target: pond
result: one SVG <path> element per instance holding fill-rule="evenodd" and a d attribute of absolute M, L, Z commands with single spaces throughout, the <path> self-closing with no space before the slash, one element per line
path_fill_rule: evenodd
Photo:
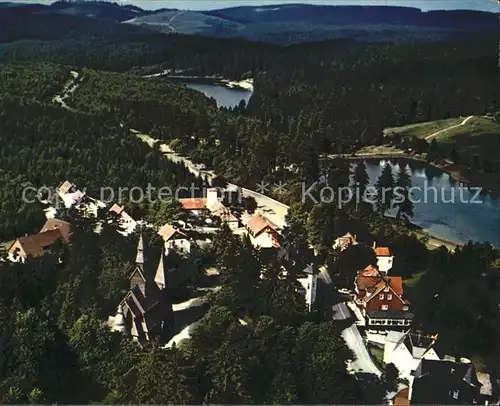
<path fill-rule="evenodd" d="M 471 185 L 459 185 L 447 174 L 435 168 L 412 161 L 389 161 L 395 176 L 403 167 L 411 174 L 413 190 L 414 212 L 412 222 L 430 234 L 453 242 L 466 243 L 470 240 L 481 242 L 487 241 L 497 247 L 500 246 L 500 205 L 498 197 L 484 192 L 478 193 L 479 189 Z M 371 184 L 375 184 L 387 161 L 383 160 L 365 160 Z M 395 215 L 395 211 L 391 211 L 390 215 Z"/>
<path fill-rule="evenodd" d="M 253 92 L 245 89 L 236 87 L 232 88 L 221 83 L 215 82 L 211 83 L 207 82 L 200 83 L 192 81 L 183 81 L 182 83 L 188 87 L 204 94 L 208 97 L 214 98 L 219 108 L 221 107 L 232 108 L 238 106 L 242 98 L 247 104 L 252 96 Z"/>

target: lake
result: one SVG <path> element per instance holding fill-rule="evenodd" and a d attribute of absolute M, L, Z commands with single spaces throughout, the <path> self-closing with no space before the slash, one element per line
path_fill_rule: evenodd
<path fill-rule="evenodd" d="M 413 223 L 432 235 L 460 243 L 466 243 L 470 240 L 482 242 L 487 241 L 496 246 L 500 246 L 500 205 L 498 197 L 485 192 L 476 197 L 476 189 L 470 185 L 463 185 L 462 190 L 449 175 L 435 168 L 412 161 L 399 160 L 390 162 L 394 175 L 399 172 L 401 167 L 405 167 L 412 175 L 412 186 L 419 188 L 413 192 L 414 210 Z M 370 182 L 374 184 L 380 175 L 385 164 L 386 160 L 366 160 L 367 171 L 370 178 Z M 389 214 L 395 215 L 395 211 Z"/>
<path fill-rule="evenodd" d="M 232 88 L 216 83 L 200 83 L 187 81 L 182 83 L 188 87 L 204 94 L 209 98 L 211 97 L 215 99 L 218 107 L 232 108 L 238 106 L 242 98 L 247 104 L 253 94 L 251 91 L 240 88 Z"/>

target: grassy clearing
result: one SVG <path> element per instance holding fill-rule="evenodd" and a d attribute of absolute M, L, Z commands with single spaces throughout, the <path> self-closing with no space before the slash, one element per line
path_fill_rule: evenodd
<path fill-rule="evenodd" d="M 436 136 L 437 142 L 453 142 L 453 139 L 457 137 L 462 137 L 481 136 L 485 134 L 496 135 L 498 138 L 498 132 L 499 128 L 497 123 L 495 123 L 492 119 L 484 117 L 478 117 L 476 116 L 469 120 L 467 123 L 462 126 L 450 129 L 449 131 L 444 131 Z"/>
<path fill-rule="evenodd" d="M 388 146 L 382 145 L 378 145 L 380 146 L 370 146 L 364 147 L 358 151 L 357 150 L 356 155 L 386 155 L 384 154 L 391 155 L 396 155 L 398 154 L 405 155 L 404 151 L 400 149 Z"/>
<path fill-rule="evenodd" d="M 389 136 L 398 134 L 402 136 L 402 137 L 413 136 L 420 138 L 424 138 L 426 136 L 449 127 L 460 124 L 466 117 L 460 118 L 453 118 L 441 120 L 420 123 L 397 127 L 388 128 L 384 130 L 384 136 Z"/>

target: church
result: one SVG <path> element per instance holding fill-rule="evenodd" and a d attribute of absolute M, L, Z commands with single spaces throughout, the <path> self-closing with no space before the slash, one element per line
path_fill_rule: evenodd
<path fill-rule="evenodd" d="M 161 344 L 167 342 L 173 332 L 173 308 L 167 292 L 167 273 L 165 267 L 163 250 L 156 269 L 151 268 L 146 260 L 143 237 L 141 232 L 137 248 L 136 263 L 134 269 L 129 278 L 130 282 L 130 289 L 118 306 L 116 315 L 109 318 L 108 323 L 112 331 L 118 331 L 129 335 L 142 346 L 148 342 L 157 338 Z"/>

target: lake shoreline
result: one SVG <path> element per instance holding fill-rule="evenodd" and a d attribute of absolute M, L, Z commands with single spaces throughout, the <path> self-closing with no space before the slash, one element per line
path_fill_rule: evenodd
<path fill-rule="evenodd" d="M 181 75 L 171 75 L 169 71 L 165 71 L 159 73 L 142 76 L 145 78 L 161 77 L 165 77 L 169 79 L 184 81 L 191 81 L 195 83 L 205 83 L 209 84 L 220 85 L 230 89 L 238 89 L 248 91 L 254 93 L 254 79 L 252 78 L 243 79 L 239 81 L 227 79 L 219 75 L 205 76 Z"/>
<path fill-rule="evenodd" d="M 469 185 L 476 185 L 481 188 L 486 192 L 497 195 L 500 191 L 500 187 L 497 174 L 487 173 L 460 165 L 454 164 L 439 164 L 427 161 L 425 158 L 403 153 L 377 153 L 375 154 L 361 154 L 338 156 L 329 155 L 328 158 L 333 160 L 338 159 L 343 159 L 352 161 L 371 160 L 380 160 L 384 159 L 391 160 L 398 160 L 402 159 L 426 165 L 432 168 L 437 169 L 445 173 L 457 183 L 461 183 Z"/>

